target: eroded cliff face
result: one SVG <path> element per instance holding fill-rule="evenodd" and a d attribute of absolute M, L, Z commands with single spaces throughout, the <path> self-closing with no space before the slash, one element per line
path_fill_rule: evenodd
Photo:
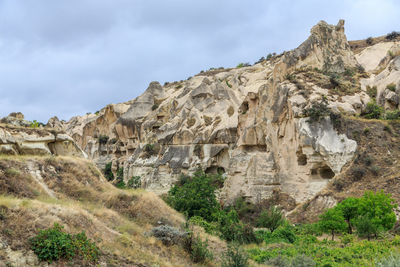
<path fill-rule="evenodd" d="M 133 176 L 140 176 L 142 187 L 158 193 L 165 193 L 181 174 L 192 173 L 200 167 L 208 173 L 222 173 L 226 178 L 224 186 L 218 194 L 222 202 L 229 202 L 239 196 L 244 196 L 250 201 L 257 202 L 270 198 L 274 192 L 282 192 L 299 203 L 315 196 L 353 160 L 358 143 L 344 134 L 339 134 L 329 116 L 323 117 L 318 121 L 311 121 L 303 112 L 317 103 L 322 103 L 330 109 L 333 121 L 338 115 L 356 115 L 361 113 L 370 99 L 366 91 L 368 86 L 378 85 L 379 99 L 394 99 L 382 93 L 384 83 L 398 79 L 398 56 L 386 59 L 389 52 L 399 42 L 388 42 L 368 47 L 355 55 L 347 42 L 342 20 L 335 27 L 322 21 L 312 28 L 310 37 L 298 48 L 249 67 L 211 70 L 197 75 L 187 80 L 162 85 L 153 81 L 141 96 L 127 103 L 109 105 L 96 114 L 75 117 L 63 126 L 89 156 L 102 168 L 107 162 L 113 162 L 113 170 L 123 166 L 125 180 Z M 338 83 L 333 74 L 345 77 Z M 377 57 L 374 64 L 370 63 L 369 57 Z M 390 106 L 384 102 L 385 108 L 395 108 Z M 384 70 L 378 74 L 379 68 Z"/>
<path fill-rule="evenodd" d="M 62 131 L 57 130 L 53 128 L 31 128 L 29 123 L 23 119 L 23 115 L 19 113 L 21 115 L 9 114 L 11 115 L 0 120 L 4 123 L 0 123 L 0 154 L 15 155 L 44 155 L 67 156 L 80 157 L 85 158 L 87 156 L 79 146 L 75 143 L 74 139 Z"/>

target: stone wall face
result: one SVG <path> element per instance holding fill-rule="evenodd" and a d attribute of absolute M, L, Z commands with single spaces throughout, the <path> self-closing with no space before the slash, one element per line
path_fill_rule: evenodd
<path fill-rule="evenodd" d="M 311 79 L 309 74 L 318 75 L 322 72 L 341 72 L 357 67 L 360 56 L 355 56 L 348 45 L 341 20 L 336 27 L 322 22 L 312 28 L 310 38 L 298 48 L 249 67 L 230 69 L 216 69 L 201 73 L 187 80 L 161 85 L 157 82 L 152 82 L 144 93 L 135 99 L 125 103 L 108 105 L 98 113 L 73 118 L 63 126 L 66 130 L 93 160 L 102 168 L 109 162 L 113 162 L 113 170 L 124 166 L 124 180 L 134 176 L 141 176 L 142 187 L 160 194 L 167 192 L 172 184 L 176 182 L 181 174 L 190 174 L 200 168 L 209 173 L 223 173 L 226 180 L 219 194 L 221 201 L 230 202 L 238 196 L 243 196 L 254 202 L 270 198 L 276 190 L 286 193 L 299 203 L 314 196 L 352 160 L 357 148 L 357 143 L 336 131 L 329 116 L 323 117 L 318 122 L 312 122 L 304 116 L 304 110 L 316 103 L 325 103 L 332 112 L 352 115 L 361 113 L 370 99 L 365 91 L 366 85 L 375 83 L 368 78 L 359 81 L 362 86 L 349 95 L 340 94 Z M 362 55 L 363 62 L 368 62 L 367 55 Z M 293 73 L 297 73 L 295 81 L 289 76 Z"/>

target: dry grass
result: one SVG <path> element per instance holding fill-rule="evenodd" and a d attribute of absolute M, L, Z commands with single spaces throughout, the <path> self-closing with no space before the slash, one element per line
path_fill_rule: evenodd
<path fill-rule="evenodd" d="M 181 246 L 166 247 L 161 242 L 146 234 L 160 221 L 180 228 L 185 222 L 183 216 L 168 206 L 156 195 L 142 190 L 119 190 L 106 181 L 99 171 L 90 161 L 66 157 L 48 157 L 0 156 L 0 240 L 5 240 L 12 250 L 27 256 L 30 252 L 28 239 L 36 234 L 41 229 L 47 228 L 57 222 L 64 226 L 67 232 L 74 233 L 85 231 L 88 237 L 95 241 L 103 253 L 100 261 L 117 266 L 196 266 L 190 262 L 190 257 Z M 32 166 L 39 171 L 46 186 L 55 193 L 56 198 L 50 196 L 44 192 L 32 177 L 29 170 Z M 9 255 L 0 249 L 0 260 L 6 261 Z M 81 262 L 74 262 L 70 264 L 81 265 Z"/>

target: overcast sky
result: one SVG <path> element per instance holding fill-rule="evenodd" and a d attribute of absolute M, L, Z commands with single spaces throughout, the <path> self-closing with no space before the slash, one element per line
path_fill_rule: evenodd
<path fill-rule="evenodd" d="M 254 62 L 271 52 L 280 52 L 295 48 L 308 37 L 310 28 L 322 19 L 333 25 L 341 18 L 346 19 L 345 30 L 349 40 L 362 39 L 372 36 L 383 35 L 394 30 L 400 30 L 400 1 L 378 0 L 335 1 L 311 0 L 298 1 L 224 0 L 172 0 L 0 0 L 0 118 L 14 111 L 22 111 L 27 119 L 45 122 L 54 115 L 67 120 L 73 116 L 96 111 L 110 103 L 124 102 L 140 95 L 151 81 L 165 82 L 185 79 L 211 67 L 232 67 L 241 62 Z"/>

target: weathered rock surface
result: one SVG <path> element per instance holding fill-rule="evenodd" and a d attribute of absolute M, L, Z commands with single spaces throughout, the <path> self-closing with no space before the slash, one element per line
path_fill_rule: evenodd
<path fill-rule="evenodd" d="M 0 154 L 21 155 L 60 155 L 64 156 L 87 157 L 86 155 L 75 142 L 72 138 L 63 132 L 60 132 L 50 128 L 44 129 L 33 128 L 17 126 L 13 123 L 12 125 L 8 124 L 0 124 Z M 21 126 L 21 123 L 17 124 Z"/>
<path fill-rule="evenodd" d="M 140 176 L 142 187 L 160 193 L 165 193 L 181 174 L 192 173 L 200 167 L 208 173 L 223 173 L 226 180 L 219 194 L 221 201 L 228 203 L 240 195 L 254 202 L 270 198 L 274 192 L 280 191 L 287 194 L 298 203 L 314 197 L 353 160 L 357 147 L 357 142 L 336 131 L 329 116 L 314 123 L 304 116 L 304 110 L 309 109 L 316 103 L 325 103 L 333 114 L 359 115 L 371 99 L 366 92 L 368 86 L 378 86 L 378 93 L 382 92 L 387 83 L 400 80 L 397 73 L 398 65 L 395 57 L 385 61 L 389 50 L 396 46 L 395 42 L 383 46 L 379 43 L 367 48 L 355 56 L 344 35 L 343 20 L 335 26 L 321 22 L 312 28 L 310 37 L 296 49 L 251 66 L 233 69 L 220 69 L 201 73 L 188 80 L 161 85 L 153 81 L 144 93 L 135 99 L 125 103 L 109 105 L 96 114 L 75 117 L 65 124 L 64 128 L 94 161 L 102 168 L 110 161 L 114 170 L 123 166 L 125 181 L 133 176 Z M 385 96 L 389 102 L 398 104 L 397 92 Z M 369 70 L 373 69 L 374 73 L 362 73 L 360 65 Z M 331 77 L 332 73 L 348 79 Z M 383 68 L 382 73 L 375 73 L 378 68 Z"/>

